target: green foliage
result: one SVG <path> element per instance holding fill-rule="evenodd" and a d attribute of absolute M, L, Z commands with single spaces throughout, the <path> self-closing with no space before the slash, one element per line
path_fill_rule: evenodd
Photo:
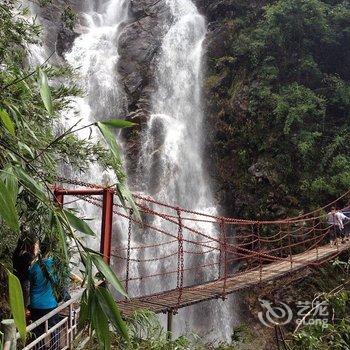
<path fill-rule="evenodd" d="M 236 340 L 233 340 L 232 344 L 223 343 L 215 345 L 204 343 L 197 335 L 181 336 L 179 338 L 172 340 L 169 339 L 169 335 L 164 330 L 156 314 L 153 313 L 147 310 L 137 310 L 128 321 L 128 338 L 121 338 L 119 334 L 113 338 L 111 346 L 112 349 L 129 350 L 238 350 L 240 345 L 248 340 L 245 340 L 246 328 L 242 326 L 237 329 L 236 335 L 240 334 Z M 92 339 L 89 344 L 86 345 L 85 349 L 91 349 L 95 348 L 95 343 L 97 339 Z"/>
<path fill-rule="evenodd" d="M 67 278 L 70 253 L 69 246 L 75 246 L 85 266 L 83 273 L 87 285 L 82 324 L 93 327 L 103 349 L 110 349 L 109 323 L 127 339 L 127 328 L 121 317 L 116 304 L 109 290 L 101 287 L 96 287 L 96 283 L 108 281 L 119 292 L 126 295 L 118 279 L 99 254 L 86 247 L 76 230 L 85 236 L 95 234 L 84 220 L 70 210 L 63 210 L 53 203 L 53 195 L 51 187 L 61 163 L 65 162 L 76 170 L 85 171 L 90 162 L 97 162 L 115 170 L 118 184 L 125 186 L 125 176 L 115 137 L 109 126 L 116 128 L 133 126 L 132 123 L 116 120 L 98 124 L 111 151 L 93 142 L 89 139 L 81 140 L 74 135 L 76 131 L 86 128 L 96 128 L 97 124 L 81 126 L 76 125 L 56 136 L 53 127 L 58 125 L 58 117 L 70 109 L 72 97 L 81 92 L 74 86 L 59 85 L 63 79 L 56 79 L 54 87 L 49 87 L 52 78 L 71 77 L 72 73 L 71 69 L 62 67 L 58 68 L 43 64 L 35 70 L 27 64 L 29 55 L 27 49 L 29 44 L 40 42 L 40 28 L 26 17 L 27 12 L 17 0 L 11 0 L 0 4 L 0 169 L 0 223 L 2 227 L 0 246 L 0 288 L 7 287 L 3 275 L 7 273 L 9 292 L 8 299 L 15 322 L 22 336 L 25 335 L 24 307 L 20 285 L 17 278 L 11 273 L 11 257 L 20 230 L 34 232 L 40 241 L 48 240 L 53 248 L 53 253 L 58 279 L 54 286 L 58 291 Z M 126 199 L 134 205 L 132 196 Z M 95 276 L 92 265 L 98 270 Z"/>
<path fill-rule="evenodd" d="M 99 286 L 92 285 L 84 291 L 81 302 L 81 312 L 79 322 L 81 327 L 91 324 L 95 330 L 97 339 L 101 349 L 109 349 L 111 344 L 111 336 L 109 324 L 111 324 L 119 336 L 127 342 L 129 338 L 128 329 L 125 322 L 122 318 L 115 301 L 108 290 L 105 287 Z"/>
<path fill-rule="evenodd" d="M 330 318 L 326 323 L 314 321 L 312 325 L 306 326 L 295 334 L 291 343 L 291 348 L 294 350 L 302 350 L 306 349 L 315 350 L 319 350 L 337 349 L 342 350 L 349 349 L 350 339 L 350 319 L 349 314 L 350 308 L 349 295 L 350 291 L 346 289 L 339 291 L 330 293 L 323 296 L 323 300 L 327 302 L 328 308 L 331 311 Z"/>
<path fill-rule="evenodd" d="M 77 15 L 70 6 L 66 6 L 64 9 L 64 10 L 61 17 L 63 22 L 65 23 L 66 27 L 70 29 L 71 30 L 73 30 L 77 22 L 78 17 Z"/>
<path fill-rule="evenodd" d="M 23 297 L 22 290 L 20 282 L 16 276 L 9 271 L 6 272 L 8 273 L 9 287 L 10 305 L 14 320 L 18 330 L 23 340 L 26 338 L 26 326 L 25 309 Z"/>
<path fill-rule="evenodd" d="M 112 120 L 107 120 L 103 122 L 101 122 L 101 124 L 109 126 L 116 128 L 129 128 L 135 126 L 136 124 L 132 122 L 126 120 L 116 119 L 110 119 Z"/>
<path fill-rule="evenodd" d="M 115 139 L 115 137 L 111 131 L 107 126 L 107 125 L 102 122 L 98 122 L 97 125 L 100 131 L 101 132 L 110 148 L 111 155 L 113 160 L 113 168 L 116 173 L 118 177 L 118 181 L 119 179 L 122 184 L 124 182 L 125 176 L 122 169 L 121 168 L 120 163 L 121 165 L 121 156 L 119 147 Z"/>
<path fill-rule="evenodd" d="M 238 345 L 251 342 L 253 339 L 252 334 L 248 326 L 244 324 L 241 324 L 233 329 L 232 335 L 231 338 L 232 342 L 234 345 Z"/>
<path fill-rule="evenodd" d="M 129 336 L 127 327 L 114 300 L 111 295 L 105 288 L 99 287 L 95 289 L 96 291 L 97 298 L 102 310 L 107 316 L 111 323 L 116 329 L 125 339 L 129 339 Z"/>
<path fill-rule="evenodd" d="M 39 67 L 37 71 L 38 79 L 38 84 L 40 88 L 40 94 L 46 109 L 51 116 L 53 113 L 53 109 L 51 92 L 48 83 L 48 79 L 46 73 L 40 68 Z"/>
<path fill-rule="evenodd" d="M 79 218 L 70 211 L 68 210 L 63 209 L 63 212 L 67 219 L 70 225 L 75 229 L 87 235 L 94 236 L 95 236 L 95 234 L 91 229 L 87 223 L 83 220 Z"/>
<path fill-rule="evenodd" d="M 15 132 L 14 125 L 10 117 L 6 111 L 2 110 L 0 110 L 0 118 L 6 129 L 10 132 L 12 136 L 15 136 Z"/>
<path fill-rule="evenodd" d="M 350 66 L 348 58 L 350 53 L 350 6 L 348 1 L 296 0 L 267 1 L 265 8 L 257 6 L 255 2 L 235 1 L 233 6 L 238 17 L 224 19 L 221 26 L 225 36 L 223 57 L 209 61 L 210 75 L 207 84 L 209 99 L 208 103 L 212 111 L 209 121 L 216 126 L 212 135 L 213 144 L 212 158 L 218 170 L 216 175 L 223 194 L 227 195 L 229 208 L 242 216 L 271 218 L 281 216 L 298 214 L 302 210 L 313 209 L 336 198 L 350 188 L 350 113 Z"/>
<path fill-rule="evenodd" d="M 280 300 L 289 300 L 288 304 L 292 307 L 295 317 L 300 310 L 297 305 L 296 300 L 312 301 L 311 309 L 305 310 L 302 324 L 296 324 L 294 331 L 291 323 L 283 329 L 289 332 L 285 334 L 285 347 L 290 350 L 319 349 L 323 350 L 334 349 L 340 349 L 344 350 L 348 349 L 350 320 L 349 315 L 350 307 L 349 298 L 350 294 L 349 273 L 349 254 L 345 253 L 337 260 L 324 265 L 306 276 L 297 279 L 289 285 L 282 289 L 278 283 L 273 293 Z M 292 299 L 295 303 L 289 303 Z"/>
<path fill-rule="evenodd" d="M 118 278 L 117 278 L 109 265 L 104 261 L 100 255 L 95 254 L 91 255 L 90 256 L 93 263 L 106 279 L 120 294 L 126 297 L 127 297 L 127 295 L 121 283 Z"/>
<path fill-rule="evenodd" d="M 0 216 L 8 226 L 16 232 L 19 232 L 19 220 L 17 212 L 15 205 L 14 197 L 13 193 L 11 193 L 10 189 L 8 189 L 4 182 L 0 180 Z"/>

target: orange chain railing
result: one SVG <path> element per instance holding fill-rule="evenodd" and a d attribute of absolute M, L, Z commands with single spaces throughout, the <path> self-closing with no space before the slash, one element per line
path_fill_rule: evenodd
<path fill-rule="evenodd" d="M 116 266 L 125 271 L 124 283 L 127 291 L 131 291 L 130 282 L 145 286 L 145 290 L 156 290 L 155 286 L 163 285 L 178 291 L 178 303 L 180 304 L 184 288 L 188 286 L 214 281 L 223 281 L 222 295 L 223 299 L 227 292 L 227 278 L 257 270 L 261 282 L 265 266 L 272 263 L 288 263 L 292 270 L 296 264 L 315 266 L 335 257 L 339 251 L 320 258 L 320 248 L 329 243 L 331 231 L 335 229 L 327 221 L 325 214 L 330 205 L 344 203 L 350 194 L 350 190 L 336 201 L 316 211 L 292 218 L 282 220 L 268 221 L 246 220 L 206 214 L 159 202 L 152 198 L 139 195 L 133 195 L 143 220 L 137 219 L 131 208 L 125 208 L 118 202 L 114 204 L 111 198 L 107 202 L 110 206 L 111 214 L 106 217 L 111 222 L 111 215 L 125 221 L 126 232 L 120 231 L 118 239 L 113 239 L 114 243 L 101 242 L 101 246 L 106 247 L 101 252 L 107 260 L 113 259 Z M 75 189 L 69 190 L 55 187 L 55 195 L 63 206 L 63 196 L 73 196 L 79 200 L 101 208 L 106 213 L 106 198 L 100 196 L 114 191 L 104 189 L 100 186 L 70 179 L 58 178 L 59 182 L 75 185 Z M 103 221 L 104 237 L 112 238 L 112 231 L 109 236 Z M 312 258 L 300 258 L 301 253 L 309 253 Z M 155 283 L 162 279 L 164 283 Z"/>

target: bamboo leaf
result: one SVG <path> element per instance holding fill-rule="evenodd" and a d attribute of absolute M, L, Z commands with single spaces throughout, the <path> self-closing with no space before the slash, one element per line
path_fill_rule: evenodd
<path fill-rule="evenodd" d="M 82 327 L 88 322 L 89 318 L 88 299 L 88 293 L 87 289 L 85 289 L 82 295 L 80 305 L 79 321 L 79 325 Z"/>
<path fill-rule="evenodd" d="M 48 83 L 48 79 L 46 73 L 40 68 L 39 67 L 37 71 L 38 75 L 38 82 L 40 90 L 40 94 L 43 102 L 47 111 L 51 116 L 53 113 L 53 108 L 51 92 Z"/>
<path fill-rule="evenodd" d="M 84 283 L 83 283 L 84 285 L 86 281 L 87 282 L 88 288 L 93 285 L 94 285 L 92 269 L 92 264 L 91 255 L 86 253 L 87 254 L 81 254 L 82 262 L 85 268 L 85 272 Z M 88 247 L 83 248 L 86 250 L 87 248 Z M 90 297 L 90 294 L 89 295 Z"/>
<path fill-rule="evenodd" d="M 13 123 L 8 113 L 4 110 L 0 110 L 0 118 L 5 127 L 12 136 L 15 136 L 15 128 Z"/>
<path fill-rule="evenodd" d="M 1 179 L 5 182 L 6 187 L 9 191 L 12 194 L 14 203 L 16 203 L 17 198 L 19 190 L 18 186 L 18 182 L 17 178 L 14 173 L 12 168 L 10 165 L 6 165 L 1 175 Z"/>
<path fill-rule="evenodd" d="M 11 115 L 12 119 L 15 123 L 16 124 L 20 123 L 22 120 L 21 113 L 19 111 L 18 107 L 16 105 L 9 103 L 5 101 L 4 102 L 4 103 L 9 111 Z M 25 123 L 24 125 L 26 125 Z"/>
<path fill-rule="evenodd" d="M 104 125 L 113 127 L 114 128 L 127 128 L 132 127 L 136 125 L 137 124 L 126 120 L 118 119 L 109 119 L 111 120 L 107 120 L 102 122 L 99 122 Z"/>
<path fill-rule="evenodd" d="M 98 127 L 105 139 L 110 148 L 110 150 L 113 156 L 116 163 L 116 164 L 121 165 L 122 163 L 121 159 L 120 150 L 115 138 L 115 137 L 108 127 L 103 123 L 98 121 L 97 125 Z"/>
<path fill-rule="evenodd" d="M 64 209 L 63 211 L 66 216 L 68 220 L 70 225 L 77 230 L 83 233 L 91 236 L 95 236 L 95 234 L 89 226 L 85 221 L 79 218 L 70 211 Z"/>
<path fill-rule="evenodd" d="M 6 187 L 5 183 L 1 180 L 0 181 L 0 215 L 8 226 L 12 229 L 18 233 L 19 233 L 19 219 L 14 200 L 14 193 L 13 193 Z"/>
<path fill-rule="evenodd" d="M 129 339 L 129 336 L 127 326 L 123 319 L 115 301 L 110 293 L 107 289 L 99 286 L 96 290 L 96 294 L 102 309 L 112 323 L 115 328 L 120 332 L 125 339 Z"/>
<path fill-rule="evenodd" d="M 125 292 L 124 288 L 119 280 L 108 264 L 106 264 L 106 263 L 100 255 L 91 255 L 92 260 L 94 264 L 96 267 L 113 287 L 121 294 L 126 297 L 127 297 L 127 293 Z"/>
<path fill-rule="evenodd" d="M 125 208 L 125 200 L 129 203 L 133 210 L 134 215 L 137 220 L 141 222 L 142 222 L 142 219 L 140 215 L 139 210 L 135 202 L 131 192 L 129 190 L 125 185 L 121 184 L 117 184 L 119 197 L 120 198 L 123 205 Z M 122 195 L 122 199 L 121 197 Z"/>
<path fill-rule="evenodd" d="M 57 230 L 59 239 L 60 246 L 63 252 L 66 261 L 70 261 L 69 260 L 67 245 L 67 239 L 60 220 L 60 217 L 55 214 L 57 213 L 53 213 L 52 220 L 52 228 L 54 228 Z"/>
<path fill-rule="evenodd" d="M 46 194 L 42 185 L 40 184 L 21 168 L 19 167 L 14 167 L 14 172 L 19 180 L 20 183 L 28 190 L 38 197 L 41 200 L 46 202 L 47 198 Z"/>
<path fill-rule="evenodd" d="M 23 340 L 26 338 L 26 325 L 25 310 L 23 297 L 22 288 L 20 282 L 16 276 L 9 271 L 7 271 L 8 275 L 9 289 L 9 298 L 11 311 L 17 328 Z"/>
<path fill-rule="evenodd" d="M 32 150 L 29 146 L 24 143 L 20 142 L 18 142 L 18 145 L 20 149 L 24 155 L 28 155 L 33 159 L 35 158 L 34 154 Z"/>
<path fill-rule="evenodd" d="M 97 301 L 95 306 L 94 311 L 92 314 L 92 323 L 96 333 L 101 349 L 105 350 L 109 350 L 111 346 L 111 340 L 109 328 L 109 325 L 107 317 L 102 310 L 101 307 Z"/>

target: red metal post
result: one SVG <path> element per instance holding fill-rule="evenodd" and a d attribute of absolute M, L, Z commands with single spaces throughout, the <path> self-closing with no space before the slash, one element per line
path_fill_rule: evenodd
<path fill-rule="evenodd" d="M 101 236 L 100 251 L 106 263 L 110 264 L 111 250 L 112 231 L 113 211 L 113 203 L 114 191 L 110 189 L 103 189 L 103 204 L 102 215 Z"/>
<path fill-rule="evenodd" d="M 57 187 L 57 188 L 54 189 L 54 201 L 59 207 L 63 207 L 64 201 L 64 194 L 62 189 Z"/>
<path fill-rule="evenodd" d="M 61 194 L 66 195 L 79 196 L 98 195 L 103 195 L 104 193 L 104 189 L 90 189 L 92 188 L 84 189 L 69 189 L 55 188 L 54 191 L 59 195 Z"/>
<path fill-rule="evenodd" d="M 223 287 L 222 300 L 226 300 L 226 296 L 227 280 L 227 270 L 228 266 L 227 255 L 227 238 L 225 222 L 226 221 L 222 220 L 222 226 L 223 244 L 224 262 L 224 280 Z"/>
<path fill-rule="evenodd" d="M 260 227 L 258 223 L 257 227 L 258 243 L 259 254 L 258 252 L 259 260 L 259 283 L 263 282 L 262 281 L 263 269 L 262 254 L 261 256 L 262 249 L 260 233 Z"/>

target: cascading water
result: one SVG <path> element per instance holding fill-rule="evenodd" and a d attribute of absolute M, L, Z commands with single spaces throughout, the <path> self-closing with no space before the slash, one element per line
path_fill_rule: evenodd
<path fill-rule="evenodd" d="M 114 117 L 122 110 L 122 102 L 123 94 L 117 78 L 116 65 L 119 59 L 118 50 L 118 39 L 121 32 L 122 26 L 126 21 L 128 16 L 128 0 L 111 0 L 107 1 L 88 1 L 88 12 L 83 15 L 86 22 L 86 31 L 75 40 L 72 50 L 64 56 L 73 67 L 79 67 L 78 70 L 82 79 L 81 84 L 86 93 L 84 98 L 81 101 L 82 116 L 87 119 L 92 120 L 99 120 Z"/>
<path fill-rule="evenodd" d="M 216 211 L 209 183 L 206 176 L 203 164 L 203 140 L 205 136 L 203 132 L 203 115 L 201 94 L 202 82 L 202 69 L 203 43 L 206 33 L 206 23 L 191 0 L 165 0 L 171 11 L 173 19 L 163 39 L 160 55 L 157 62 L 156 83 L 157 89 L 151 98 L 152 112 L 143 135 L 142 149 L 139 161 L 139 181 L 142 191 L 151 195 L 161 202 L 168 203 L 215 215 Z M 234 317 L 229 311 L 230 303 L 220 305 L 216 301 L 208 304 L 181 310 L 176 323 L 177 332 L 196 331 L 208 335 L 211 327 L 216 329 L 215 338 L 229 338 Z M 157 283 L 140 282 L 140 294 L 147 294 L 174 287 L 174 277 L 160 277 Z M 215 271 L 202 271 L 199 275 L 194 270 L 191 277 L 186 276 L 186 284 L 202 283 L 215 278 Z M 218 256 L 214 252 L 202 258 L 198 255 L 184 262 L 186 267 L 217 261 Z M 155 248 L 148 256 L 144 254 L 138 258 L 149 258 L 153 255 L 158 256 L 165 256 L 173 253 L 176 243 L 172 245 L 166 245 Z M 212 224 L 197 224 L 195 228 L 214 238 L 217 234 Z M 150 275 L 167 269 L 166 263 L 159 260 L 149 268 L 146 274 Z M 143 243 L 162 243 L 164 238 L 160 237 L 154 238 L 146 235 L 142 240 Z M 161 222 L 159 218 L 156 224 L 169 232 L 174 229 L 174 224 Z M 194 249 L 193 244 L 187 244 L 188 250 Z M 194 239 L 200 240 L 201 236 Z"/>
<path fill-rule="evenodd" d="M 118 52 L 118 41 L 121 30 L 128 17 L 128 0 L 114 0 L 102 1 L 86 1 L 86 11 L 82 16 L 86 25 L 82 34 L 75 40 L 71 51 L 66 54 L 65 58 L 71 66 L 77 68 L 81 87 L 85 92 L 84 97 L 75 99 L 77 113 L 72 113 L 63 121 L 66 127 L 73 125 L 81 118 L 83 118 L 79 125 L 86 125 L 94 122 L 118 117 L 124 109 L 123 102 L 124 95 L 119 83 L 116 68 L 119 57 Z M 112 183 L 113 175 L 109 172 L 103 172 L 98 165 L 92 165 L 84 179 L 97 183 Z M 83 202 L 79 202 L 79 211 L 84 213 L 84 217 L 95 218 L 90 224 L 96 233 L 100 231 L 100 221 L 96 219 L 102 217 L 100 211 L 92 206 Z M 91 130 L 87 129 L 78 134 L 83 137 L 88 137 Z M 99 246 L 99 239 L 95 239 L 94 242 L 89 242 L 96 250 Z M 98 138 L 94 130 L 93 137 Z"/>
<path fill-rule="evenodd" d="M 129 0 L 91 0 L 79 5 L 83 8 L 81 15 L 81 33 L 74 42 L 71 50 L 65 54 L 65 58 L 70 65 L 75 68 L 78 76 L 79 86 L 84 93 L 82 97 L 77 97 L 73 99 L 71 107 L 62 117 L 58 129 L 68 129 L 73 126 L 79 127 L 107 119 L 118 118 L 126 109 L 124 102 L 125 96 L 118 79 L 117 66 L 119 58 L 118 49 L 119 39 L 123 26 L 128 21 Z M 67 206 L 77 210 L 81 216 L 94 220 L 89 221 L 89 225 L 98 236 L 94 238 L 83 236 L 82 238 L 88 246 L 98 251 L 100 243 L 99 233 L 101 228 L 101 209 L 83 201 L 76 203 L 76 198 L 67 196 L 65 200 Z M 60 170 L 65 176 L 77 178 L 94 183 L 111 184 L 116 180 L 112 171 L 104 171 L 98 164 L 92 164 L 85 174 L 72 174 L 72 169 L 62 164 Z M 45 46 L 31 45 L 31 63 L 34 67 L 44 62 L 48 55 L 48 51 Z M 95 129 L 85 129 L 78 132 L 77 136 L 83 138 L 92 138 L 100 141 L 100 136 Z M 114 226 L 116 231 L 121 230 L 125 233 L 127 222 L 119 219 Z M 40 6 L 30 3 L 28 5 L 33 15 L 40 14 Z M 117 266 L 118 270 L 123 270 L 123 266 Z M 44 27 L 45 31 L 49 29 Z"/>
<path fill-rule="evenodd" d="M 164 0 L 172 13 L 172 23 L 167 26 L 157 61 L 156 80 L 156 90 L 151 98 L 151 113 L 143 134 L 142 147 L 140 154 L 136 189 L 160 201 L 216 215 L 213 198 L 203 165 L 203 116 L 201 96 L 203 43 L 206 33 L 205 19 L 198 12 L 194 4 L 189 0 Z M 71 113 L 62 122 L 67 127 L 72 125 L 82 118 L 82 125 L 96 121 L 116 117 L 125 111 L 124 102 L 124 94 L 119 82 L 116 68 L 118 60 L 118 41 L 122 28 L 128 17 L 128 0 L 89 1 L 84 4 L 85 8 L 83 16 L 85 23 L 82 34 L 76 39 L 70 52 L 64 56 L 73 67 L 78 67 L 81 87 L 86 91 L 85 97 L 75 99 L 77 113 Z M 229 339 L 236 316 L 232 312 L 233 297 L 226 302 L 216 301 L 206 303 L 180 310 L 175 319 L 175 333 L 181 334 L 189 331 L 204 335 L 211 339 Z M 177 250 L 177 243 L 161 246 L 157 244 L 166 241 L 166 237 L 149 233 L 145 230 L 140 229 L 132 238 L 132 245 L 145 244 L 155 244 L 154 248 L 142 253 L 131 251 L 131 257 L 136 261 L 140 259 L 151 259 L 155 256 L 167 256 Z M 147 282 L 147 280 L 133 283 L 129 288 L 131 296 L 143 295 L 176 287 L 176 277 L 172 275 Z M 171 259 L 157 261 L 151 264 L 130 263 L 131 275 L 150 275 L 165 271 L 178 263 L 176 255 Z M 217 272 L 208 270 L 185 275 L 185 285 L 201 283 L 217 277 Z M 217 254 L 213 252 L 202 256 L 199 254 L 185 261 L 185 266 L 200 265 L 218 260 Z M 104 182 L 104 177 L 110 177 L 109 173 L 103 174 L 97 166 L 91 168 L 85 179 L 94 182 Z M 95 207 L 79 202 L 79 211 L 84 213 L 84 217 L 97 218 L 102 215 Z M 196 229 L 214 237 L 218 234 L 211 223 L 196 224 Z M 177 231 L 176 225 L 159 221 L 155 225 L 169 231 Z M 114 242 L 125 246 L 126 221 L 118 220 L 119 225 L 122 229 L 121 242 Z M 118 273 L 124 272 L 125 266 L 118 260 L 116 267 Z M 100 223 L 96 220 L 89 223 L 97 233 Z M 185 249 L 193 250 L 195 246 L 185 243 Z M 97 249 L 99 242 L 98 238 L 93 245 Z M 194 240 L 201 240 L 200 237 L 190 237 Z M 89 130 L 80 135 L 88 136 Z M 184 230 L 185 237 L 191 233 Z"/>
<path fill-rule="evenodd" d="M 204 19 L 197 11 L 194 5 L 189 1 L 183 1 L 167 0 L 174 18 L 174 23 L 169 29 L 163 40 L 162 48 L 158 63 L 156 82 L 158 88 L 152 99 L 152 112 L 145 133 L 145 141 L 139 163 L 143 174 L 143 184 L 146 190 L 150 190 L 157 198 L 167 203 L 177 203 L 184 207 L 208 210 L 213 202 L 209 186 L 206 180 L 202 163 L 202 143 L 203 138 L 202 125 L 203 115 L 201 107 L 201 77 L 202 45 L 206 32 L 206 27 Z M 157 173 L 156 182 L 154 174 L 155 169 Z"/>

